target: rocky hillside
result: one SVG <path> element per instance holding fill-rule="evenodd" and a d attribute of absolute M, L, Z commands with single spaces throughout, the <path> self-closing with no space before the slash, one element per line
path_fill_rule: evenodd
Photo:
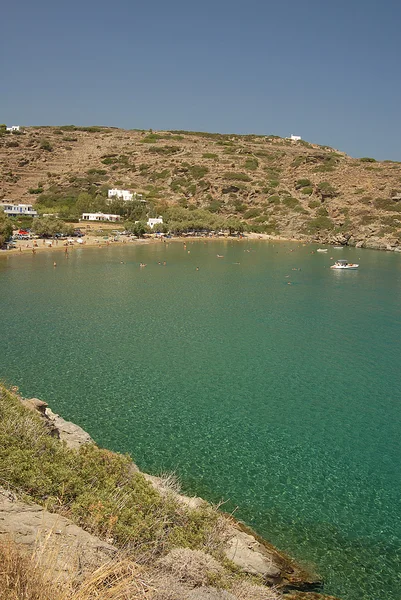
<path fill-rule="evenodd" d="M 152 214 L 163 213 L 172 204 L 189 209 L 202 208 L 214 214 L 243 220 L 255 231 L 291 237 L 362 246 L 394 249 L 401 245 L 401 163 L 390 161 L 378 162 L 368 157 L 355 159 L 331 148 L 300 141 L 295 142 L 274 136 L 228 135 L 193 132 L 162 132 L 122 130 L 112 128 L 63 126 L 26 128 L 21 134 L 3 134 L 0 138 L 0 198 L 41 203 L 48 206 L 53 196 L 64 196 L 71 205 L 81 192 L 88 192 L 91 196 L 105 197 L 108 187 L 123 188 L 142 193 Z"/>

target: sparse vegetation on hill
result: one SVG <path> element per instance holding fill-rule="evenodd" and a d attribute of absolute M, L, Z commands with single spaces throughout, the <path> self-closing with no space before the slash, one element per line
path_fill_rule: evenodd
<path fill-rule="evenodd" d="M 274 221 L 274 233 L 281 236 L 383 247 L 398 246 L 401 230 L 397 223 L 383 231 L 381 220 L 384 214 L 399 213 L 397 194 L 401 189 L 401 164 L 393 161 L 378 162 L 368 157 L 353 159 L 326 146 L 320 146 L 303 141 L 295 142 L 275 136 L 243 135 L 178 131 L 127 131 L 103 127 L 80 127 L 69 125 L 57 127 L 42 127 L 28 128 L 14 140 L 14 134 L 0 136 L 1 179 L 0 196 L 9 200 L 33 202 L 40 212 L 58 212 L 63 219 L 78 219 L 82 210 L 114 212 L 133 222 L 162 214 L 167 219 L 167 209 L 175 207 L 200 210 L 224 221 L 239 219 L 245 229 L 271 233 Z M 144 203 L 107 203 L 107 190 L 111 187 L 119 187 L 143 194 Z M 328 212 L 327 221 L 321 223 L 317 210 L 323 201 Z M 361 219 L 368 205 L 371 220 Z M 210 220 L 209 216 L 202 222 L 205 228 Z"/>

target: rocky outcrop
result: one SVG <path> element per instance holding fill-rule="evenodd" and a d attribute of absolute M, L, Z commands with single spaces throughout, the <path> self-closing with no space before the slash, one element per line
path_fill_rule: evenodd
<path fill-rule="evenodd" d="M 49 408 L 47 403 L 39 399 L 35 398 L 25 399 L 20 396 L 20 401 L 27 409 L 39 412 L 49 430 L 50 434 L 55 437 L 66 443 L 69 448 L 77 448 L 84 444 L 90 443 L 94 443 L 89 434 L 76 424 L 65 420 Z"/>
<path fill-rule="evenodd" d="M 49 512 L 39 505 L 33 504 L 28 504 L 17 499 L 15 495 L 0 487 L 0 541 L 11 539 L 21 546 L 27 552 L 34 553 L 44 570 L 49 570 L 53 579 L 57 581 L 70 580 L 78 580 L 113 558 L 118 551 L 115 547 L 88 533 L 63 516 Z"/>
<path fill-rule="evenodd" d="M 267 552 L 264 548 L 253 536 L 231 527 L 231 535 L 226 545 L 225 552 L 227 558 L 233 562 L 245 572 L 256 575 L 260 575 L 266 579 L 275 580 L 281 576 L 281 570 L 274 560 L 274 555 Z"/>
<path fill-rule="evenodd" d="M 47 407 L 45 411 L 45 416 L 51 424 L 58 432 L 59 439 L 65 442 L 69 448 L 77 448 L 84 444 L 90 443 L 94 443 L 89 434 L 77 425 L 64 419 Z"/>

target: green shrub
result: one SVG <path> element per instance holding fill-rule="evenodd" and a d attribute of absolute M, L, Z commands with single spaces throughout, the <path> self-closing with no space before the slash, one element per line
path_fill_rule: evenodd
<path fill-rule="evenodd" d="M 329 183 L 325 181 L 321 182 L 317 185 L 317 190 L 319 194 L 320 194 L 322 198 L 334 197 L 338 194 L 337 193 L 334 187 Z"/>
<path fill-rule="evenodd" d="M 324 165 L 320 165 L 314 168 L 313 171 L 318 173 L 321 172 L 333 172 L 335 169 L 333 165 L 332 165 L 322 164 Z"/>
<path fill-rule="evenodd" d="M 307 162 L 307 158 L 304 156 L 297 156 L 291 163 L 293 167 L 298 167 Z"/>
<path fill-rule="evenodd" d="M 44 150 L 51 152 L 53 149 L 53 148 L 49 140 L 42 138 L 40 141 L 39 147 Z"/>
<path fill-rule="evenodd" d="M 22 407 L 19 400 L 2 386 L 0 390 L 0 479 L 3 485 L 27 494 L 35 501 L 52 511 L 61 513 L 73 519 L 77 524 L 102 537 L 113 537 L 115 544 L 123 546 L 128 550 L 140 552 L 143 557 L 148 550 L 153 556 L 167 551 L 176 544 L 194 549 L 219 544 L 215 530 L 218 517 L 217 512 L 206 506 L 191 510 L 178 503 L 172 495 L 161 496 L 140 473 L 133 472 L 130 457 L 99 448 L 93 444 L 85 445 L 76 450 L 72 450 L 50 436 L 47 428 L 39 416 Z"/>
<path fill-rule="evenodd" d="M 247 174 L 238 172 L 225 172 L 223 175 L 224 178 L 228 180 L 236 181 L 251 182 L 252 180 Z"/>
<path fill-rule="evenodd" d="M 313 192 L 313 187 L 304 187 L 301 189 L 301 193 L 307 195 L 311 195 Z"/>
<path fill-rule="evenodd" d="M 209 172 L 209 168 L 205 166 L 195 165 L 191 165 L 187 163 L 183 162 L 182 167 L 192 178 L 196 179 L 200 179 Z"/>
<path fill-rule="evenodd" d="M 257 169 L 259 165 L 259 161 L 255 158 L 247 158 L 245 162 L 244 167 L 249 170 L 255 170 Z"/>
<path fill-rule="evenodd" d="M 247 219 L 252 219 L 259 216 L 261 212 L 262 211 L 258 208 L 249 208 L 244 214 L 244 218 Z"/>
<path fill-rule="evenodd" d="M 163 180 L 167 179 L 170 175 L 170 171 L 167 169 L 165 169 L 159 172 L 156 171 L 150 175 L 149 180 L 153 182 L 155 182 L 159 180 Z"/>
<path fill-rule="evenodd" d="M 29 193 L 34 195 L 37 194 L 42 194 L 44 190 L 43 187 L 39 187 L 39 186 L 36 188 L 29 188 Z"/>
<path fill-rule="evenodd" d="M 282 199 L 282 204 L 287 207 L 292 209 L 300 205 L 299 201 L 297 199 L 290 196 L 287 196 Z"/>
<path fill-rule="evenodd" d="M 388 199 L 381 198 L 377 198 L 374 202 L 374 205 L 377 209 L 382 210 L 393 212 L 401 212 L 401 204 L 398 203 Z"/>
<path fill-rule="evenodd" d="M 275 205 L 279 205 L 281 201 L 280 202 L 280 197 L 276 195 L 273 195 L 268 198 L 268 203 L 271 204 Z"/>
<path fill-rule="evenodd" d="M 308 207 L 312 209 L 319 207 L 322 204 L 318 201 L 314 200 L 310 200 L 308 203 Z"/>
<path fill-rule="evenodd" d="M 0 247 L 6 242 L 7 242 L 12 235 L 13 229 L 13 223 L 9 217 L 5 214 L 3 210 L 0 210 Z"/>
<path fill-rule="evenodd" d="M 376 159 L 369 157 L 365 157 L 358 159 L 363 163 L 373 163 L 377 162 Z"/>
<path fill-rule="evenodd" d="M 308 179 L 298 179 L 296 183 L 296 189 L 298 189 L 311 186 L 312 185 L 310 180 Z"/>
<path fill-rule="evenodd" d="M 176 146 L 165 145 L 165 146 L 154 147 L 150 147 L 148 150 L 149 153 L 164 155 L 172 155 L 180 151 L 181 149 L 180 147 Z"/>
<path fill-rule="evenodd" d="M 158 134 L 151 132 L 140 140 L 142 144 L 143 143 L 146 143 L 151 144 L 156 143 L 161 140 L 168 139 L 182 139 L 182 136 L 174 136 L 163 134 Z"/>
<path fill-rule="evenodd" d="M 107 173 L 107 171 L 103 169 L 92 168 L 87 171 L 88 176 L 89 175 L 106 175 Z"/>
<path fill-rule="evenodd" d="M 209 159 L 214 159 L 214 160 L 218 159 L 218 155 L 213 153 L 204 153 L 202 156 L 202 158 Z"/>
<path fill-rule="evenodd" d="M 207 207 L 206 206 L 207 210 L 208 210 L 213 213 L 218 213 L 222 207 L 223 206 L 223 202 L 219 200 L 215 199 L 213 199 L 213 201 L 212 199 Z"/>
<path fill-rule="evenodd" d="M 246 209 L 247 211 L 248 206 L 240 201 L 235 201 L 234 204 L 234 208 L 236 212 L 241 213 L 245 213 Z"/>
<path fill-rule="evenodd" d="M 372 215 L 367 214 L 363 214 L 360 219 L 360 223 L 363 225 L 367 225 L 373 223 L 375 220 L 376 222 L 376 217 Z M 382 221 L 383 223 L 383 220 Z"/>
<path fill-rule="evenodd" d="M 305 228 L 307 233 L 314 234 L 320 231 L 329 230 L 334 229 L 334 223 L 329 217 L 325 216 L 321 216 L 311 220 L 305 224 Z"/>

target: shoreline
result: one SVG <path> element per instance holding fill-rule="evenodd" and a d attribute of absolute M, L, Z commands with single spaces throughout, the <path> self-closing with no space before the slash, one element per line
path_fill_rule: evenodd
<path fill-rule="evenodd" d="M 184 243 L 198 241 L 206 242 L 225 241 L 235 241 L 239 242 L 256 241 L 284 242 L 303 243 L 314 243 L 296 239 L 277 236 L 273 236 L 266 234 L 251 234 L 242 237 L 230 236 L 215 236 L 211 237 L 191 236 L 174 236 L 170 238 L 158 237 L 130 238 L 126 236 L 121 240 L 105 240 L 93 235 L 85 235 L 84 241 L 80 244 L 75 237 L 74 243 L 66 244 L 64 240 L 51 240 L 51 244 L 47 243 L 43 244 L 43 240 L 15 240 L 16 248 L 0 251 L 0 257 L 5 257 L 17 255 L 22 255 L 42 253 L 52 251 L 63 252 L 67 254 L 78 249 L 92 248 L 98 249 L 118 246 L 122 247 L 127 246 L 134 246 L 138 244 L 145 245 L 149 244 L 179 242 Z M 38 244 L 34 246 L 34 241 Z"/>
<path fill-rule="evenodd" d="M 79 248 L 103 249 L 112 246 L 126 246 L 145 245 L 165 243 L 207 242 L 225 241 L 248 242 L 262 241 L 267 242 L 300 244 L 304 246 L 309 245 L 317 245 L 324 246 L 329 249 L 339 245 L 344 248 L 368 249 L 396 253 L 401 253 L 401 247 L 395 247 L 384 244 L 380 245 L 376 243 L 370 244 L 359 242 L 352 244 L 341 244 L 332 240 L 319 240 L 308 238 L 300 238 L 271 235 L 251 232 L 241 237 L 225 235 L 221 236 L 173 236 L 168 238 L 151 234 L 147 237 L 139 238 L 124 236 L 119 240 L 105 240 L 103 236 L 98 235 L 86 234 L 82 243 L 77 242 L 78 238 L 74 238 L 74 242 L 68 244 L 63 240 L 15 240 L 16 248 L 5 250 L 0 250 L 0 259 L 12 256 L 42 253 L 52 251 L 68 253 L 72 252 Z"/>
<path fill-rule="evenodd" d="M 245 523 L 236 519 L 232 514 L 228 514 L 215 507 L 221 515 L 226 525 L 220 535 L 224 544 L 226 557 L 245 575 L 263 578 L 266 589 L 280 590 L 281 594 L 295 600 L 338 600 L 334 597 L 325 594 L 323 581 L 311 567 L 306 567 L 262 537 Z M 47 403 L 39 399 L 22 397 L 16 387 L 11 387 L 10 391 L 18 401 L 28 412 L 32 412 L 39 416 L 48 431 L 49 436 L 56 439 L 67 448 L 75 452 L 81 447 L 89 444 L 102 449 L 83 428 L 73 422 L 67 421 L 51 410 Z M 208 501 L 198 497 L 185 495 L 173 481 L 174 477 L 167 474 L 161 476 L 151 475 L 140 470 L 131 458 L 131 473 L 142 475 L 161 497 L 170 495 L 182 506 L 195 511 L 206 506 L 213 508 Z M 119 454 L 112 451 L 105 449 L 108 453 Z M 113 543 L 107 539 L 102 541 Z"/>

